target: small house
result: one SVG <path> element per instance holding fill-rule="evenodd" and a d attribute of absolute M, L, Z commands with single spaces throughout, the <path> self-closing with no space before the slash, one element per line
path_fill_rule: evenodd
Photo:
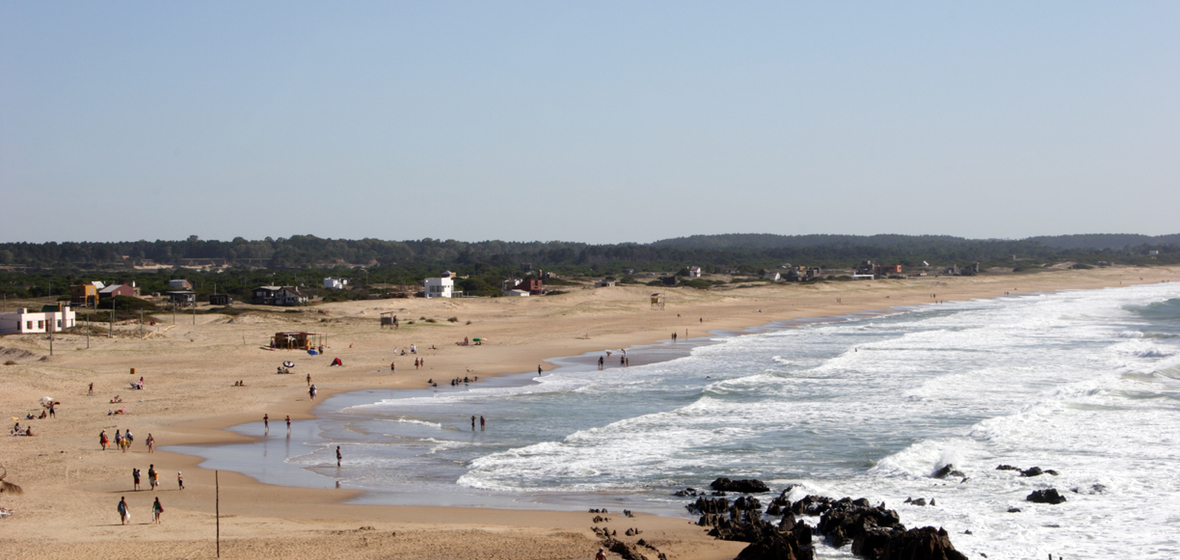
<path fill-rule="evenodd" d="M 98 292 L 99 288 L 92 283 L 71 286 L 71 305 L 78 306 L 86 306 L 97 305 L 99 297 Z"/>
<path fill-rule="evenodd" d="M 176 291 L 192 290 L 193 288 L 192 284 L 188 280 L 184 279 L 169 279 L 169 290 Z"/>
<path fill-rule="evenodd" d="M 698 266 L 693 266 L 688 269 L 688 277 L 693 278 L 701 278 L 701 268 Z"/>
<path fill-rule="evenodd" d="M 208 302 L 210 305 L 225 306 L 231 305 L 234 302 L 231 296 L 227 294 L 213 294 L 209 296 Z"/>
<path fill-rule="evenodd" d="M 345 278 L 328 277 L 323 279 L 323 286 L 325 289 L 342 290 L 349 284 L 349 280 Z"/>
<path fill-rule="evenodd" d="M 101 289 L 98 293 L 101 300 L 105 300 L 117 296 L 136 297 L 140 295 L 139 290 L 134 284 L 129 285 L 125 284 L 112 284 Z"/>
<path fill-rule="evenodd" d="M 40 312 L 31 312 L 26 308 L 19 308 L 17 312 L 7 313 L 0 313 L 0 334 L 25 334 L 55 332 L 75 326 L 76 314 L 70 307 L 59 304 L 55 306 L 47 306 Z"/>
<path fill-rule="evenodd" d="M 454 273 L 446 270 L 440 277 L 432 278 L 426 278 L 424 282 L 426 298 L 434 298 L 438 297 L 451 298 L 454 294 Z"/>
<path fill-rule="evenodd" d="M 252 295 L 252 299 L 255 304 L 282 306 L 295 306 L 307 302 L 308 298 L 300 293 L 297 287 L 291 286 L 261 286 L 253 290 Z"/>

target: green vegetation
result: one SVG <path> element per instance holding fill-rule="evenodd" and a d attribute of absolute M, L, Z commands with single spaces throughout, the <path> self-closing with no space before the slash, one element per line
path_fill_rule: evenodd
<path fill-rule="evenodd" d="M 296 285 L 304 294 L 328 301 L 342 301 L 421 291 L 422 279 L 449 270 L 458 274 L 457 288 L 472 296 L 498 296 L 503 280 L 542 270 L 562 276 L 543 280 L 548 287 L 578 285 L 609 276 L 623 284 L 680 285 L 708 288 L 714 281 L 687 277 L 688 266 L 701 266 L 706 276 L 725 272 L 743 278 L 733 282 L 760 282 L 759 269 L 777 269 L 785 263 L 823 267 L 828 280 L 845 280 L 836 270 L 852 268 L 863 260 L 917 268 L 927 261 L 934 272 L 951 263 L 963 266 L 978 262 L 983 270 L 994 268 L 1030 272 L 1058 262 L 1075 262 L 1077 268 L 1110 265 L 1159 265 L 1180 263 L 1180 236 L 1092 235 L 1029 238 L 1021 240 L 974 240 L 945 236 L 879 235 L 875 236 L 734 234 L 669 239 L 647 244 L 594 245 L 568 242 L 468 242 L 428 239 L 405 241 L 323 239 L 312 236 L 257 240 L 205 241 L 193 236 L 183 241 L 145 241 L 110 243 L 0 243 L 0 292 L 11 298 L 68 298 L 69 286 L 97 279 L 109 283 L 136 283 L 144 294 L 167 292 L 169 279 L 184 278 L 192 283 L 200 302 L 213 293 L 229 294 L 238 302 L 249 302 L 252 288 L 262 285 Z M 323 290 L 322 279 L 327 276 L 351 278 L 345 290 Z"/>

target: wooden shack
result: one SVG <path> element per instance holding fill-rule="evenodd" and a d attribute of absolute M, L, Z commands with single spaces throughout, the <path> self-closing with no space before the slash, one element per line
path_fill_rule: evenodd
<path fill-rule="evenodd" d="M 394 329 L 399 329 L 399 323 L 396 315 L 392 312 L 382 312 L 380 318 L 380 325 L 382 329 L 388 326 Z"/>
<path fill-rule="evenodd" d="M 326 346 L 326 334 L 309 332 L 278 332 L 272 337 L 271 344 L 271 348 L 282 349 L 288 349 L 309 350 L 321 347 Z"/>

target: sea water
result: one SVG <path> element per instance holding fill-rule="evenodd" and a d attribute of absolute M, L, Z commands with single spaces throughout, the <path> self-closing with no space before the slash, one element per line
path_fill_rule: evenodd
<path fill-rule="evenodd" d="M 675 490 L 704 487 L 717 476 L 762 479 L 777 492 L 793 484 L 792 499 L 810 494 L 868 499 L 898 511 L 904 525 L 946 527 L 957 549 L 975 558 L 1041 558 L 1180 557 L 1180 283 L 1029 295 L 901 308 L 887 314 L 785 324 L 758 333 L 627 349 L 633 365 L 620 366 L 618 349 L 597 369 L 599 352 L 566 360 L 565 366 L 538 378 L 534 372 L 450 387 L 448 374 L 437 389 L 357 392 L 333 397 L 316 409 L 320 419 L 297 423 L 290 438 L 279 423 L 255 443 L 212 447 L 190 446 L 169 448 L 206 457 L 205 467 L 237 470 L 271 484 L 366 489 L 358 503 L 459 505 L 567 509 L 604 507 L 689 516 Z M 1027 503 L 1028 493 L 1055 487 L 1069 501 L 1058 505 Z M 1055 470 L 1059 474 L 1028 477 L 995 467 L 1002 464 Z M 965 476 L 937 479 L 931 474 L 950 463 Z M 847 557 L 850 553 L 820 544 L 819 557 Z M 234 428 L 244 434 L 262 436 L 261 422 Z M 914 506 L 904 500 L 921 497 L 936 505 Z M 341 446 L 345 465 L 336 468 L 335 446 Z"/>

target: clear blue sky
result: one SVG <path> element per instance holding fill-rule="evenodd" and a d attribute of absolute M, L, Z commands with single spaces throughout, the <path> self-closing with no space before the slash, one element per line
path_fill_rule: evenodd
<path fill-rule="evenodd" d="M 333 238 L 563 240 L 608 243 L 714 233 L 930 233 L 982 238 L 1078 233 L 1177 233 L 1180 224 L 1180 2 L 895 3 L 891 2 L 601 2 L 476 3 L 462 2 L 4 2 L 0 11 L 0 240 L 41 242 L 287 236 L 303 233 Z"/>

